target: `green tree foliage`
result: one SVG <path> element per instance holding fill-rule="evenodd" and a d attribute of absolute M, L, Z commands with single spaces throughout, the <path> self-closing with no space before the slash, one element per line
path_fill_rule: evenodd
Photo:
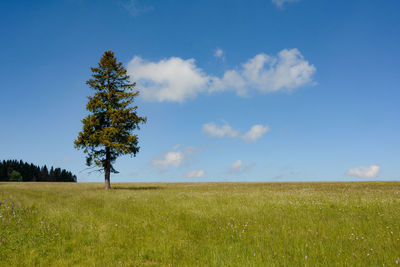
<path fill-rule="evenodd" d="M 85 163 L 89 166 L 96 165 L 105 173 L 105 188 L 110 190 L 110 172 L 117 173 L 112 164 L 120 155 L 129 154 L 134 156 L 139 152 L 138 137 L 133 131 L 140 128 L 139 125 L 146 122 L 146 118 L 137 115 L 137 106 L 132 106 L 134 99 L 138 96 L 139 92 L 133 90 L 136 84 L 130 82 L 126 70 L 120 61 L 118 63 L 112 51 L 106 51 L 101 58 L 97 68 L 91 68 L 92 72 L 92 78 L 85 83 L 95 91 L 94 96 L 90 96 L 86 108 L 91 113 L 82 120 L 83 128 L 74 142 L 76 149 L 83 149 L 87 155 Z"/>
<path fill-rule="evenodd" d="M 48 170 L 46 165 L 45 165 L 41 168 L 40 175 L 40 181 L 50 181 L 50 179 L 48 178 L 50 178 Z"/>
<path fill-rule="evenodd" d="M 48 171 L 46 166 L 41 167 L 36 165 L 27 163 L 22 161 L 14 160 L 4 160 L 0 162 L 0 181 L 11 181 L 11 174 L 15 171 L 21 174 L 22 181 L 33 182 L 37 181 L 50 182 L 77 182 L 77 177 L 70 172 L 62 169 L 58 168 L 51 167 L 50 174 Z"/>
<path fill-rule="evenodd" d="M 10 175 L 9 180 L 9 181 L 18 182 L 22 182 L 23 180 L 23 178 L 20 172 L 13 170 Z"/>

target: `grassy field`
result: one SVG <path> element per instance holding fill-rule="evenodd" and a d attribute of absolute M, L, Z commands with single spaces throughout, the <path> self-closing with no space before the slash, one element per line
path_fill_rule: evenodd
<path fill-rule="evenodd" d="M 0 266 L 21 265 L 44 265 L 61 266 L 65 265 L 134 266 L 148 265 L 197 266 L 201 265 L 224 266 L 394 266 L 400 263 L 400 183 L 388 182 L 384 183 L 196 183 L 174 184 L 113 184 L 114 189 L 108 192 L 104 191 L 102 184 L 1 183 L 0 188 Z"/>

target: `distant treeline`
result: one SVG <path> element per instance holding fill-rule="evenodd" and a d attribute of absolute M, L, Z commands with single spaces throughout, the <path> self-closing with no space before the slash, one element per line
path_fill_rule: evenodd
<path fill-rule="evenodd" d="M 42 167 L 27 163 L 22 161 L 14 160 L 4 160 L 0 162 L 0 181 L 42 182 L 77 182 L 77 177 L 70 172 L 60 168 L 55 168 L 51 167 L 49 171 L 46 165 Z"/>

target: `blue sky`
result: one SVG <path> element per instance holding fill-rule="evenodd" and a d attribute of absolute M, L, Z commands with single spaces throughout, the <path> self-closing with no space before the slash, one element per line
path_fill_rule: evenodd
<path fill-rule="evenodd" d="M 105 50 L 112 50 L 125 65 L 142 94 L 137 101 L 139 113 L 148 117 L 148 122 L 139 133 L 141 152 L 135 157 L 121 157 L 114 166 L 121 172 L 111 179 L 120 182 L 159 181 L 171 182 L 182 181 L 303 181 L 400 180 L 400 52 L 400 2 L 396 0 L 379 1 L 365 0 L 343 1 L 299 0 L 251 0 L 192 1 L 176 0 L 99 1 L 81 0 L 51 1 L 6 1 L 0 1 L 0 47 L 2 52 L 0 70 L 1 106 L 0 159 L 21 159 L 25 161 L 62 167 L 75 172 L 81 182 L 103 181 L 103 174 L 86 172 L 83 152 L 74 149 L 73 142 L 81 128 L 81 120 L 86 114 L 85 105 L 91 90 L 84 84 L 90 75 L 90 66 L 95 66 Z"/>

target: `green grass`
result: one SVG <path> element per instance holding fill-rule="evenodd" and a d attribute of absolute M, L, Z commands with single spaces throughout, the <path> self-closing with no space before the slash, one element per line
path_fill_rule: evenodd
<path fill-rule="evenodd" d="M 395 266 L 400 260 L 400 183 L 393 182 L 375 183 L 214 183 L 157 184 L 112 184 L 113 190 L 105 192 L 102 184 L 7 183 L 0 183 L 0 266 L 21 265 L 61 266 L 66 265 L 134 266 L 149 265 L 194 266 L 283 266 Z M 11 214 L 12 202 L 15 208 Z"/>

